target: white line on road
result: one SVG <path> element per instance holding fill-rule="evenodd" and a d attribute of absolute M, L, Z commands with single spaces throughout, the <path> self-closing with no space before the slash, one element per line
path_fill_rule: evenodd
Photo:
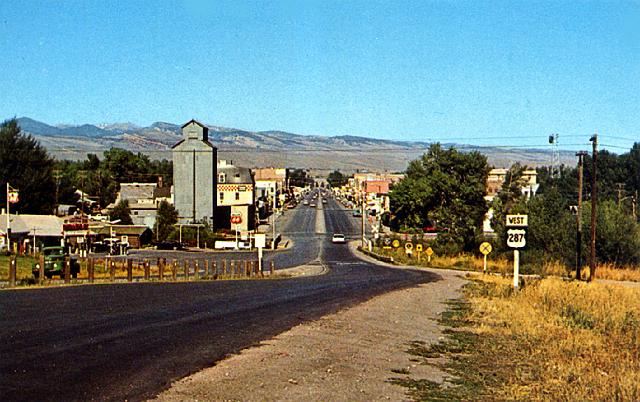
<path fill-rule="evenodd" d="M 317 205 L 316 215 L 315 228 L 315 233 L 318 234 L 326 234 L 326 227 L 324 214 L 321 200 L 320 199 Z"/>

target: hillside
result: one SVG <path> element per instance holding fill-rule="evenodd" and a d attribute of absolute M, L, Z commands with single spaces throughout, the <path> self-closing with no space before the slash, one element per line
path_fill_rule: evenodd
<path fill-rule="evenodd" d="M 219 158 L 232 160 L 238 165 L 252 167 L 281 165 L 322 170 L 337 169 L 348 171 L 359 169 L 401 171 L 405 169 L 408 162 L 421 156 L 430 144 L 426 142 L 394 141 L 352 136 L 308 136 L 279 131 L 268 131 L 254 132 L 226 127 L 209 126 L 210 141 L 218 148 Z M 35 137 L 55 157 L 63 159 L 84 159 L 87 153 L 99 154 L 113 146 L 147 154 L 156 159 L 171 158 L 171 147 L 180 140 L 180 125 L 164 122 L 157 122 L 147 127 L 139 127 L 131 123 L 85 124 L 79 126 L 61 125 L 54 126 L 25 117 L 17 119 L 23 131 Z M 514 149 L 494 147 L 482 147 L 460 144 L 442 144 L 446 146 L 454 146 L 464 151 L 478 151 L 488 156 L 490 164 L 497 166 L 508 166 L 517 161 L 530 166 L 548 164 L 551 158 L 549 151 L 533 149 Z M 560 157 L 564 163 L 573 164 L 575 158 L 571 152 L 565 152 Z"/>

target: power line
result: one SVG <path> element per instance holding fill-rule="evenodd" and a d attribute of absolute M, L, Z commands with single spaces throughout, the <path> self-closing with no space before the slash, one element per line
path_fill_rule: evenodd
<path fill-rule="evenodd" d="M 343 148 L 303 148 L 283 150 L 281 149 L 256 148 L 240 148 L 236 149 L 222 148 L 217 149 L 218 152 L 249 153 L 302 153 L 308 152 L 312 153 L 325 152 L 375 152 L 398 151 L 413 151 L 428 150 L 430 146 L 406 147 L 375 147 Z M 509 145 L 481 145 L 459 144 L 451 144 L 460 149 L 519 149 L 546 150 L 552 147 L 548 144 L 531 144 Z M 193 153 L 193 150 L 179 150 L 167 149 L 163 150 L 153 149 L 136 149 L 128 151 L 149 154 L 159 153 L 164 154 L 179 152 Z M 76 152 L 89 153 L 103 151 L 111 148 L 106 148 L 103 150 L 88 150 L 80 148 L 63 148 L 49 147 L 48 151 L 65 152 Z M 580 143 L 563 144 L 564 147 L 581 146 L 588 144 L 588 142 Z M 208 150 L 197 151 L 195 152 L 212 152 Z"/>

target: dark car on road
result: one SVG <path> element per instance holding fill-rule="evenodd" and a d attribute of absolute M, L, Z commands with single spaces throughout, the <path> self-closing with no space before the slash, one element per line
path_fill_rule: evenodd
<path fill-rule="evenodd" d="M 186 250 L 186 245 L 178 241 L 168 240 L 169 241 L 164 241 L 157 244 L 156 247 L 157 250 Z"/>

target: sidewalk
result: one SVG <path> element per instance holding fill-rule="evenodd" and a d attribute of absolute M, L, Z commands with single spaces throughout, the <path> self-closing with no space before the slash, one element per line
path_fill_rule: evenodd
<path fill-rule="evenodd" d="M 178 381 L 157 397 L 161 401 L 232 400 L 255 401 L 341 401 L 406 400 L 405 389 L 387 382 L 390 378 L 400 376 L 391 370 L 410 372 L 412 377 L 441 381 L 444 374 L 433 367 L 412 362 L 407 350 L 409 341 L 437 342 L 443 335 L 437 321 L 446 300 L 458 297 L 460 288 L 465 281 L 458 271 L 436 270 L 443 280 L 385 294 L 354 307 L 293 328 L 271 339 L 220 362 L 215 366 Z"/>

